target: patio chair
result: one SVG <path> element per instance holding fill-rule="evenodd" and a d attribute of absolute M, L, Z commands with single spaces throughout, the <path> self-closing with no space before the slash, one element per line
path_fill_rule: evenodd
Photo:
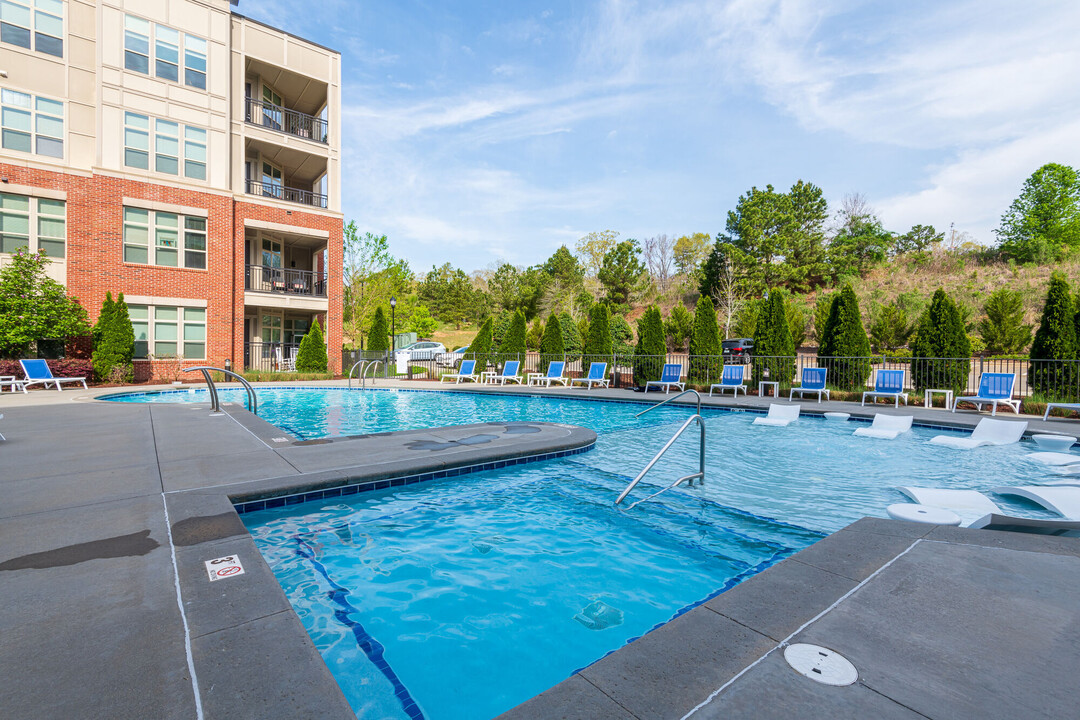
<path fill-rule="evenodd" d="M 543 385 L 550 387 L 553 382 L 560 383 L 565 386 L 569 383 L 569 378 L 563 377 L 563 372 L 565 365 L 565 361 L 552 361 L 549 365 L 547 373 L 529 373 L 527 385 Z"/>
<path fill-rule="evenodd" d="M 522 379 L 518 374 L 520 363 L 518 360 L 509 360 L 504 363 L 502 373 L 498 375 L 492 375 L 487 378 L 492 384 L 497 383 L 504 386 L 507 381 L 521 384 Z"/>
<path fill-rule="evenodd" d="M 1080 487 L 1070 486 L 1020 486 L 1016 487 L 994 487 L 992 491 L 999 494 L 1019 496 L 1032 501 L 1049 510 L 1060 515 L 1069 520 L 1080 520 Z"/>
<path fill-rule="evenodd" d="M 1043 421 L 1048 420 L 1051 410 L 1058 409 L 1074 411 L 1080 414 L 1080 403 L 1048 403 L 1043 417 Z"/>
<path fill-rule="evenodd" d="M 714 390 L 719 390 L 723 395 L 723 391 L 727 389 L 732 389 L 734 397 L 737 397 L 739 390 L 742 390 L 743 394 L 747 395 L 747 387 L 744 381 L 744 375 L 745 365 L 724 365 L 721 381 L 710 385 L 709 391 L 709 395 L 712 396 Z"/>
<path fill-rule="evenodd" d="M 645 391 L 648 392 L 649 388 L 654 385 L 665 390 L 665 394 L 669 394 L 672 386 L 676 387 L 681 391 L 685 389 L 685 383 L 680 382 L 682 371 L 682 365 L 678 363 L 670 363 L 664 365 L 660 379 L 646 382 Z"/>
<path fill-rule="evenodd" d="M 827 368 L 803 368 L 801 380 L 799 387 L 792 387 L 789 394 L 789 401 L 793 399 L 794 394 L 798 392 L 802 398 L 808 393 L 815 393 L 820 404 L 822 395 L 828 400 L 830 391 L 825 386 L 827 374 Z"/>
<path fill-rule="evenodd" d="M 853 436 L 867 437 L 893 440 L 902 433 L 910 431 L 913 423 L 913 416 L 898 416 L 876 413 L 870 427 L 859 428 L 854 431 Z"/>
<path fill-rule="evenodd" d="M 35 384 L 42 384 L 47 389 L 50 385 L 54 385 L 58 391 L 62 391 L 61 384 L 68 382 L 81 383 L 84 389 L 88 389 L 85 377 L 55 377 L 52 373 L 44 359 L 23 359 L 19 361 L 26 376 L 24 387 Z"/>
<path fill-rule="evenodd" d="M 873 391 L 867 391 L 863 393 L 861 405 L 865 405 L 866 400 L 869 396 L 876 404 L 877 398 L 881 397 L 894 400 L 894 407 L 898 408 L 900 398 L 907 406 L 908 400 L 908 394 L 903 392 L 905 371 L 901 369 L 895 370 L 878 369 L 875 379 L 875 386 Z"/>
<path fill-rule="evenodd" d="M 896 488 L 902 493 L 921 505 L 949 510 L 961 517 L 961 524 L 967 525 L 990 513 L 1002 513 L 1001 509 L 985 495 L 977 491 L 968 489 L 949 489 L 904 486 Z"/>
<path fill-rule="evenodd" d="M 764 417 L 759 417 L 755 418 L 752 424 L 783 427 L 798 419 L 801 407 L 800 405 L 790 405 L 770 404 L 768 414 Z"/>
<path fill-rule="evenodd" d="M 981 410 L 982 405 L 989 403 L 992 407 L 992 416 L 996 416 L 996 410 L 999 404 L 1009 407 L 1019 415 L 1020 401 L 1011 399 L 1016 378 L 1016 374 L 1006 373 L 995 373 L 985 372 L 981 375 L 979 388 L 976 395 L 957 397 L 954 402 L 952 412 L 956 411 L 957 406 L 961 402 L 971 403 Z"/>
<path fill-rule="evenodd" d="M 296 372 L 296 356 L 298 348 L 296 347 L 289 347 L 281 363 L 281 370 L 287 372 Z"/>
<path fill-rule="evenodd" d="M 931 438 L 930 443 L 961 449 L 970 449 L 987 445 L 1007 445 L 1019 442 L 1028 425 L 1026 421 L 1021 422 L 1009 421 L 999 421 L 983 417 L 969 437 L 957 437 L 953 435 L 941 435 Z"/>
<path fill-rule="evenodd" d="M 606 376 L 607 362 L 592 362 L 589 371 L 588 376 L 583 378 L 576 378 L 571 381 L 570 386 L 573 387 L 575 383 L 582 383 L 587 389 L 591 389 L 592 385 L 596 384 L 602 387 L 610 387 L 610 381 Z"/>
<path fill-rule="evenodd" d="M 475 382 L 479 382 L 479 376 L 474 373 L 476 361 L 471 359 L 469 360 L 463 360 L 457 373 L 450 373 L 441 375 L 440 382 L 445 382 L 452 379 L 457 385 L 464 380 Z"/>
<path fill-rule="evenodd" d="M 29 393 L 26 389 L 26 381 L 19 379 L 16 376 L 6 375 L 4 376 L 0 376 L 0 394 L 4 389 L 6 385 L 13 393 L 21 389 L 24 394 Z"/>

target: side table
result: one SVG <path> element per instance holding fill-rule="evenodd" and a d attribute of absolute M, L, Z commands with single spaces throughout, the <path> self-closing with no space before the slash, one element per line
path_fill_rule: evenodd
<path fill-rule="evenodd" d="M 924 408 L 933 408 L 933 403 L 932 398 L 935 393 L 945 395 L 945 409 L 951 409 L 953 402 L 953 390 L 949 389 L 926 389 L 924 397 Z"/>
<path fill-rule="evenodd" d="M 779 381 L 760 381 L 758 384 L 758 393 L 759 397 L 766 397 L 764 390 L 765 386 L 772 386 L 773 389 L 772 396 L 777 398 L 779 394 Z"/>

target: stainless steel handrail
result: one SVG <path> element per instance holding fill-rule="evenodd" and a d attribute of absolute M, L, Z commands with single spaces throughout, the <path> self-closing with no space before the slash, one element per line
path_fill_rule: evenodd
<path fill-rule="evenodd" d="M 639 417 L 686 394 L 694 394 L 697 398 L 697 412 L 685 421 L 682 425 L 663 447 L 621 493 L 614 503 L 619 506 L 633 489 L 655 465 L 692 423 L 696 421 L 700 429 L 699 466 L 699 472 L 681 477 L 669 486 L 662 488 L 661 490 L 631 504 L 626 508 L 629 510 L 644 502 L 685 482 L 692 486 L 695 479 L 700 480 L 700 484 L 704 484 L 705 476 L 705 425 L 701 413 L 701 395 L 695 390 L 686 390 L 635 415 Z"/>
<path fill-rule="evenodd" d="M 239 375 L 227 369 L 208 366 L 196 366 L 183 369 L 183 372 L 197 371 L 201 371 L 207 384 L 211 396 L 212 412 L 220 412 L 220 405 L 216 387 L 210 375 L 210 371 L 220 372 L 228 377 L 232 377 L 237 380 L 245 387 L 249 401 L 249 408 L 252 413 L 257 415 L 257 398 L 254 389 L 246 379 Z"/>
<path fill-rule="evenodd" d="M 701 410 L 701 403 L 702 399 L 700 393 L 695 390 L 691 389 L 689 390 L 684 390 L 675 396 L 668 398 L 663 401 L 652 406 L 641 412 L 636 414 L 635 417 L 639 417 L 681 397 L 688 394 L 694 394 L 697 399 L 697 415 L 700 416 Z"/>
<path fill-rule="evenodd" d="M 362 366 L 360 375 L 361 383 L 361 387 L 366 387 L 366 382 L 367 370 L 375 368 L 378 364 L 383 364 L 385 369 L 385 363 L 381 360 L 371 360 L 366 365 Z M 373 387 L 375 384 L 376 375 L 372 374 Z"/>
<path fill-rule="evenodd" d="M 363 358 L 352 365 L 349 372 L 348 377 L 348 387 L 351 388 L 351 383 L 354 372 L 357 366 L 364 364 L 367 360 Z"/>

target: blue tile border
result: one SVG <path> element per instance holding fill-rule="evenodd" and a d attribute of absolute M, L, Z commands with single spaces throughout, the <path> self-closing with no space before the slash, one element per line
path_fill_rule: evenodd
<path fill-rule="evenodd" d="M 403 486 L 490 470 L 502 469 L 506 467 L 567 457 L 591 451 L 595 446 L 595 442 L 582 447 L 478 464 L 421 473 L 393 478 L 352 482 L 324 489 L 254 500 L 233 502 L 235 510 L 239 514 L 300 504 L 305 502 L 345 496 Z"/>

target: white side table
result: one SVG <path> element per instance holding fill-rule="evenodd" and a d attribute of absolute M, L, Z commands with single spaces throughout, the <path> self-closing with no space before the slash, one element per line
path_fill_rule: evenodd
<path fill-rule="evenodd" d="M 935 393 L 944 394 L 945 398 L 945 409 L 951 409 L 953 402 L 953 391 L 950 389 L 926 389 L 924 397 L 924 408 L 932 408 L 933 406 L 932 398 Z"/>
<path fill-rule="evenodd" d="M 487 384 L 493 381 L 493 379 L 498 377 L 499 373 L 496 371 L 482 371 L 480 374 L 480 384 Z"/>
<path fill-rule="evenodd" d="M 765 386 L 772 386 L 773 390 L 772 395 L 774 397 L 778 397 L 779 391 L 779 381 L 760 381 L 758 384 L 758 393 L 759 397 L 766 397 L 764 390 Z"/>
<path fill-rule="evenodd" d="M 887 506 L 886 512 L 893 519 L 930 524 L 940 525 L 959 526 L 961 522 L 960 516 L 947 509 L 934 507 L 911 503 L 898 503 Z"/>

